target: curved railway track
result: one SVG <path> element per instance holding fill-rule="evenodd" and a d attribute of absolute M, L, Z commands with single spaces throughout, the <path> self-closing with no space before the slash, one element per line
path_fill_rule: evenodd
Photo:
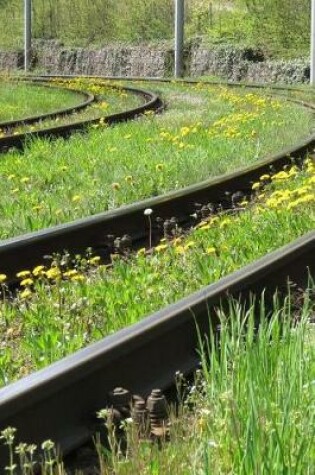
<path fill-rule="evenodd" d="M 272 302 L 274 291 L 286 290 L 288 279 L 301 287 L 306 287 L 309 275 L 315 274 L 315 232 L 311 232 L 293 243 L 268 255 L 192 295 L 152 315 L 141 322 L 104 339 L 50 366 L 0 390 L 0 427 L 13 426 L 17 428 L 19 440 L 38 443 L 48 438 L 54 439 L 65 453 L 69 452 L 90 439 L 95 427 L 95 412 L 108 404 L 107 395 L 115 386 L 123 386 L 146 397 L 154 387 L 168 388 L 173 385 L 175 372 L 179 370 L 187 375 L 198 366 L 198 333 L 204 337 L 217 322 L 215 307 L 225 303 L 229 297 L 237 298 L 243 303 L 249 302 L 251 294 L 258 294 L 266 288 L 266 305 Z M 9 283 L 15 284 L 16 274 L 20 269 L 31 269 L 40 263 L 45 255 L 66 250 L 79 254 L 91 247 L 106 260 L 111 251 L 109 235 L 122 236 L 126 234 L 130 235 L 134 248 L 141 247 L 148 242 L 149 232 L 144 214 L 145 208 L 152 208 L 155 216 L 167 219 L 175 216 L 182 225 L 189 224 L 196 209 L 194 203 L 221 205 L 225 208 L 230 208 L 233 193 L 241 191 L 247 195 L 251 193 L 251 184 L 259 179 L 262 174 L 280 170 L 294 159 L 299 160 L 312 153 L 315 145 L 315 134 L 302 142 L 241 171 L 203 182 L 165 195 L 140 202 L 109 212 L 99 214 L 67 224 L 0 242 L 0 253 L 1 271 L 7 274 Z M 7 451 L 0 447 L 0 468 L 7 464 Z M 162 105 L 157 97 L 152 94 L 148 103 L 153 108 Z M 155 228 L 152 237 L 158 240 L 162 230 Z"/>
<path fill-rule="evenodd" d="M 207 205 L 209 203 L 226 208 L 231 207 L 231 198 L 233 194 L 240 191 L 246 195 L 251 194 L 251 186 L 262 174 L 279 171 L 294 160 L 301 160 L 306 156 L 313 153 L 315 146 L 315 133 L 293 147 L 283 150 L 275 155 L 271 155 L 251 166 L 236 172 L 227 174 L 219 178 L 206 180 L 200 183 L 160 196 L 148 199 L 107 212 L 97 214 L 89 217 L 28 234 L 0 241 L 0 271 L 6 274 L 8 278 L 8 284 L 16 284 L 16 275 L 20 270 L 31 269 L 43 262 L 43 257 L 55 253 L 61 253 L 68 251 L 74 254 L 84 254 L 87 248 L 91 248 L 106 261 L 112 251 L 111 243 L 108 236 L 123 237 L 126 233 L 130 236 L 133 249 L 138 249 L 148 243 L 150 231 L 144 216 L 144 209 L 151 208 L 154 212 L 154 217 L 159 217 L 164 221 L 173 217 L 183 226 L 188 225 L 192 222 L 191 216 L 196 210 L 195 204 Z M 149 100 L 145 105 L 132 110 L 107 117 L 107 123 L 114 123 L 132 118 L 146 111 L 162 107 L 158 96 L 139 89 L 127 88 L 129 90 L 142 95 Z M 74 131 L 84 129 L 90 120 L 69 125 L 40 131 L 35 134 L 38 136 L 67 136 Z M 23 144 L 25 137 L 15 136 L 0 140 L 0 150 L 2 140 L 13 140 L 16 146 Z M 152 227 L 152 241 L 157 241 L 162 235 L 162 231 L 157 227 Z M 308 104 L 313 111 L 315 106 Z"/>
<path fill-rule="evenodd" d="M 4 132 L 8 131 L 7 135 L 12 135 L 12 130 L 19 126 L 29 125 L 58 117 L 69 115 L 82 110 L 92 104 L 95 100 L 95 96 L 89 92 L 87 92 L 80 90 L 72 89 L 71 91 L 76 94 L 83 97 L 84 101 L 74 106 L 61 109 L 57 110 L 47 113 L 15 120 L 0 122 L 0 130 Z M 64 89 L 56 86 L 47 86 L 46 82 L 35 81 L 39 83 L 42 87 L 58 89 Z"/>
<path fill-rule="evenodd" d="M 199 365 L 198 346 L 211 329 L 218 324 L 215 308 L 226 303 L 228 298 L 234 297 L 244 304 L 248 303 L 252 294 L 259 294 L 266 288 L 265 305 L 271 305 L 274 292 L 280 292 L 287 289 L 288 279 L 301 287 L 306 287 L 309 273 L 315 274 L 315 232 L 311 232 L 293 243 L 266 256 L 236 272 L 174 304 L 155 313 L 139 323 L 118 332 L 50 366 L 0 390 L 0 428 L 11 426 L 18 428 L 18 440 L 39 443 L 47 439 L 54 439 L 65 454 L 77 448 L 91 439 L 96 423 L 95 412 L 109 404 L 108 393 L 118 386 L 126 387 L 136 394 L 147 396 L 153 388 L 158 387 L 165 390 L 173 385 L 176 371 L 180 371 L 187 376 Z M 0 447 L 0 467 L 7 465 L 7 454 L 5 448 Z"/>
<path fill-rule="evenodd" d="M 86 130 L 90 126 L 94 124 L 99 124 L 101 117 L 93 119 L 83 120 L 64 125 L 53 127 L 42 128 L 34 132 L 29 132 L 14 134 L 10 133 L 10 134 L 0 138 L 0 153 L 4 152 L 13 147 L 18 149 L 22 149 L 27 141 L 35 136 L 38 138 L 55 138 L 60 137 L 65 138 L 69 137 L 72 133 Z M 137 95 L 144 99 L 144 104 L 132 109 L 118 113 L 108 115 L 103 117 L 103 123 L 110 125 L 126 121 L 137 117 L 147 111 L 157 111 L 161 109 L 163 105 L 159 97 L 156 95 L 142 89 L 128 86 L 119 88 L 131 93 Z M 15 126 L 22 124 L 17 124 L 18 121 L 15 121 Z M 68 114 L 69 112 L 63 114 L 62 110 L 62 115 Z M 33 118 L 28 119 L 33 121 Z"/>

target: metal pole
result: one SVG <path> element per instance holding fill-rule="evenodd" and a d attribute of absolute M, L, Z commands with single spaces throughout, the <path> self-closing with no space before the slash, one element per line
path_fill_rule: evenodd
<path fill-rule="evenodd" d="M 311 9 L 311 47 L 310 76 L 310 83 L 313 87 L 315 84 L 315 0 L 312 0 Z"/>
<path fill-rule="evenodd" d="M 183 60 L 184 38 L 184 0 L 175 0 L 175 77 L 178 78 L 183 75 Z"/>
<path fill-rule="evenodd" d="M 25 2 L 24 7 L 25 5 L 24 14 L 24 69 L 26 73 L 29 70 L 31 61 L 31 55 L 32 33 L 32 16 L 31 12 L 32 8 L 32 0 L 24 0 Z"/>

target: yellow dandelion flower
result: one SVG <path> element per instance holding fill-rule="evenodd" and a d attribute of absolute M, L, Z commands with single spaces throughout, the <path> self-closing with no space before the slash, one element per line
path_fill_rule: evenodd
<path fill-rule="evenodd" d="M 71 200 L 73 203 L 78 202 L 81 200 L 81 196 L 79 195 L 74 195 Z"/>
<path fill-rule="evenodd" d="M 175 247 L 175 252 L 176 254 L 180 254 L 180 255 L 185 253 L 185 247 L 180 245 Z"/>
<path fill-rule="evenodd" d="M 43 265 L 40 265 L 36 266 L 33 270 L 33 272 L 32 272 L 35 277 L 37 277 L 43 274 L 43 272 L 45 268 Z"/>
<path fill-rule="evenodd" d="M 133 183 L 133 177 L 130 175 L 126 176 L 125 179 L 126 183 L 131 184 Z"/>
<path fill-rule="evenodd" d="M 89 264 L 92 265 L 98 265 L 101 259 L 101 257 L 99 256 L 95 256 L 91 258 L 88 261 Z"/>
<path fill-rule="evenodd" d="M 254 184 L 253 182 L 252 189 L 253 190 L 258 190 L 260 188 L 261 184 L 262 183 L 256 182 Z"/>
<path fill-rule="evenodd" d="M 60 278 L 62 274 L 61 273 L 60 269 L 56 267 L 51 267 L 53 268 L 48 269 L 46 273 L 47 278 L 52 280 L 56 280 Z"/>
<path fill-rule="evenodd" d="M 7 275 L 5 274 L 0 274 L 0 284 L 4 283 L 7 278 Z"/>
<path fill-rule="evenodd" d="M 30 289 L 27 288 L 20 293 L 20 297 L 25 300 L 31 297 L 32 293 Z"/>
<path fill-rule="evenodd" d="M 23 177 L 20 181 L 21 183 L 25 183 L 24 184 L 29 182 L 30 180 L 30 178 L 28 177 Z"/>
<path fill-rule="evenodd" d="M 117 182 L 113 182 L 111 186 L 114 191 L 116 191 L 120 189 L 120 184 Z"/>
<path fill-rule="evenodd" d="M 161 244 L 157 246 L 156 245 L 155 250 L 158 252 L 160 252 L 168 248 L 168 245 L 166 244 Z"/>
<path fill-rule="evenodd" d="M 219 226 L 220 228 L 224 228 L 224 227 L 228 226 L 228 224 L 232 221 L 228 218 L 226 218 L 222 220 Z"/>
<path fill-rule="evenodd" d="M 31 272 L 28 270 L 23 270 L 16 274 L 17 277 L 23 279 L 31 275 Z"/>
<path fill-rule="evenodd" d="M 260 177 L 260 181 L 265 181 L 270 179 L 270 175 L 268 174 L 264 174 Z"/>
<path fill-rule="evenodd" d="M 77 282 L 81 282 L 85 281 L 85 276 L 81 274 L 76 274 L 78 275 L 74 275 L 71 277 L 71 281 Z"/>
<path fill-rule="evenodd" d="M 79 273 L 78 272 L 76 269 L 72 269 L 63 273 L 63 277 L 70 278 L 71 278 Z"/>
<path fill-rule="evenodd" d="M 164 164 L 160 163 L 155 166 L 157 167 L 155 167 L 157 172 L 162 171 L 164 168 Z"/>
<path fill-rule="evenodd" d="M 216 251 L 215 247 L 211 246 L 206 249 L 206 253 L 209 255 L 217 253 L 216 252 Z"/>
<path fill-rule="evenodd" d="M 22 280 L 20 283 L 21 286 L 26 287 L 32 285 L 34 281 L 33 280 L 33 279 L 28 277 L 28 278 Z"/>

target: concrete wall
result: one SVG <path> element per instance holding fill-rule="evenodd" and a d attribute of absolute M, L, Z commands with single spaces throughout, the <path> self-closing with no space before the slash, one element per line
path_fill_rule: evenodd
<path fill-rule="evenodd" d="M 171 46 L 163 44 L 159 46 L 145 45 L 138 46 L 110 45 L 99 49 L 85 48 L 74 48 L 64 47 L 59 41 L 44 41 L 36 40 L 33 46 L 33 67 L 40 71 L 54 74 L 84 74 L 114 76 L 130 76 L 167 77 L 173 74 L 174 54 Z M 288 61 L 273 61 L 266 58 L 261 50 L 238 48 L 227 46 L 206 47 L 199 43 L 187 45 L 185 53 L 185 74 L 190 76 L 213 75 L 234 81 L 300 83 L 309 81 L 309 59 L 300 59 Z M 23 51 L 5 52 L 0 52 L 0 70 L 12 71 L 23 67 Z"/>

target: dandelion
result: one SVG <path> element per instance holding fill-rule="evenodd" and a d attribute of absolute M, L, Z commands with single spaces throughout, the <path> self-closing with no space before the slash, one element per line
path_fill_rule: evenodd
<path fill-rule="evenodd" d="M 157 246 L 156 245 L 155 250 L 158 252 L 160 252 L 168 248 L 168 245 L 166 244 L 161 244 Z"/>
<path fill-rule="evenodd" d="M 28 270 L 23 270 L 16 274 L 17 277 L 23 279 L 31 275 L 31 272 Z"/>
<path fill-rule="evenodd" d="M 21 286 L 26 287 L 32 285 L 34 283 L 33 279 L 28 277 L 28 278 L 22 280 L 20 283 Z"/>
<path fill-rule="evenodd" d="M 157 172 L 159 172 L 163 170 L 164 168 L 164 164 L 160 163 L 155 166 L 157 167 L 155 167 Z"/>
<path fill-rule="evenodd" d="M 78 202 L 81 200 L 81 196 L 79 195 L 75 195 L 71 198 L 73 199 L 71 200 L 73 203 Z"/>
<path fill-rule="evenodd" d="M 5 274 L 0 274 L 0 284 L 3 284 L 7 278 L 7 275 Z"/>
<path fill-rule="evenodd" d="M 133 183 L 133 177 L 131 175 L 127 175 L 125 178 L 126 183 L 131 184 Z"/>
<path fill-rule="evenodd" d="M 114 191 L 118 191 L 120 188 L 120 184 L 117 182 L 113 182 L 111 186 Z"/>
<path fill-rule="evenodd" d="M 43 265 L 38 265 L 40 266 L 36 266 L 33 270 L 33 272 L 32 272 L 35 277 L 37 277 L 43 274 L 43 272 L 45 268 Z"/>
<path fill-rule="evenodd" d="M 28 288 L 27 288 L 22 292 L 20 294 L 21 299 L 25 300 L 31 297 L 32 293 L 30 289 Z"/>
<path fill-rule="evenodd" d="M 206 249 L 206 253 L 209 255 L 215 254 L 216 252 L 216 251 L 215 247 L 211 246 Z"/>
<path fill-rule="evenodd" d="M 95 256 L 91 258 L 88 261 L 89 264 L 92 265 L 98 265 L 101 259 L 100 256 Z"/>
<path fill-rule="evenodd" d="M 252 190 L 254 191 L 259 189 L 261 185 L 259 182 L 255 182 L 252 186 Z"/>

